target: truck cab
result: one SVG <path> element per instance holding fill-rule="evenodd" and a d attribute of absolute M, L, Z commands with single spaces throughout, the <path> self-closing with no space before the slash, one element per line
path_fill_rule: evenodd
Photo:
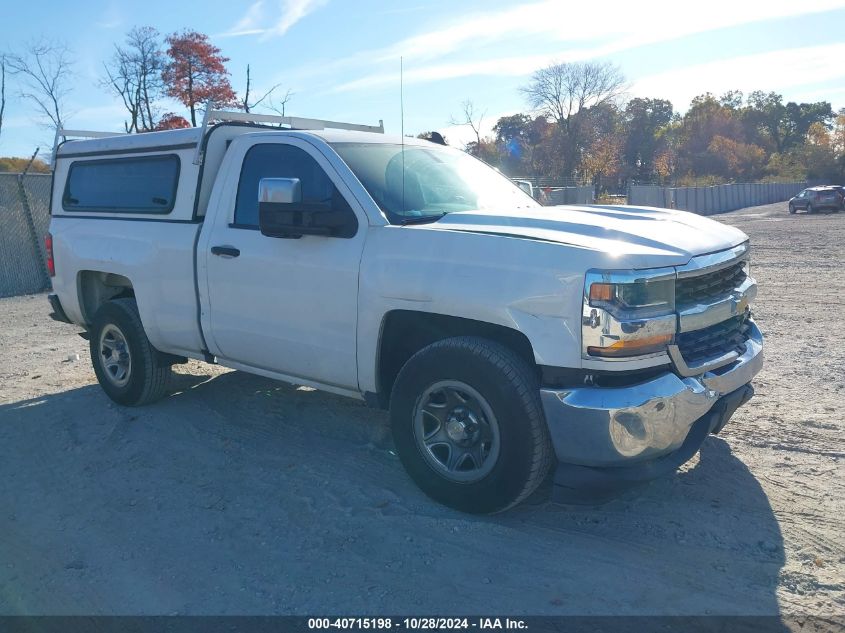
<path fill-rule="evenodd" d="M 551 474 L 560 494 L 593 497 L 670 472 L 691 457 L 709 433 L 718 432 L 753 392 L 750 382 L 762 365 L 762 337 L 750 314 L 757 284 L 751 276 L 749 240 L 740 231 L 686 212 L 620 206 L 542 207 L 509 179 L 461 151 L 423 140 L 387 136 L 379 126 L 209 111 L 202 128 L 67 141 L 57 146 L 54 163 L 50 264 L 54 273 L 53 314 L 86 329 L 98 382 L 114 401 L 131 407 L 164 397 L 172 364 L 192 358 L 364 400 L 367 404 L 389 410 L 396 449 L 409 475 L 433 499 L 468 512 L 499 512 L 521 502 Z"/>

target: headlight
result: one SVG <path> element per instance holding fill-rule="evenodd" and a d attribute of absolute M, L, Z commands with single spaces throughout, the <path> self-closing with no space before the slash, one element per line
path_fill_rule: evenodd
<path fill-rule="evenodd" d="M 674 311 L 674 293 L 675 285 L 674 280 L 642 281 L 631 283 L 613 283 L 595 282 L 591 284 L 589 291 L 589 304 L 594 307 L 600 307 L 615 315 L 622 317 L 657 315 Z"/>
<path fill-rule="evenodd" d="M 652 271 L 589 272 L 586 277 L 582 333 L 584 357 L 603 358 L 625 358 L 648 355 L 663 352 L 672 341 L 677 327 L 677 318 L 675 314 L 675 277 L 673 269 L 660 269 Z"/>

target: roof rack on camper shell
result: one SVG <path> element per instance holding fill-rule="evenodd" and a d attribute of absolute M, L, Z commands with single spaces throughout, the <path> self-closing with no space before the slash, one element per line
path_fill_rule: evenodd
<path fill-rule="evenodd" d="M 61 139 L 67 140 L 71 138 L 105 138 L 124 135 L 127 133 L 117 132 L 91 131 L 66 129 L 62 128 L 58 128 L 55 134 L 53 147 L 51 157 L 51 167 L 54 167 Z"/>
<path fill-rule="evenodd" d="M 327 128 L 377 133 L 384 133 L 383 121 L 381 119 L 378 126 L 296 117 L 216 110 L 208 107 L 204 114 L 200 138 L 204 138 L 209 124 L 214 121 L 221 122 L 237 122 L 258 124 L 263 123 L 268 123 L 280 126 L 287 126 L 291 129 L 308 130 L 322 130 Z M 197 148 L 193 163 L 199 165 L 202 161 L 203 142 L 199 142 Z"/>
<path fill-rule="evenodd" d="M 298 117 L 215 110 L 207 107 L 200 130 L 200 139 L 204 138 L 210 125 L 215 122 L 219 123 L 232 122 L 259 124 L 268 124 L 300 130 L 322 130 L 327 128 L 376 133 L 384 133 L 383 119 L 377 126 Z M 51 164 L 55 164 L 58 148 L 62 140 L 67 140 L 71 138 L 104 138 L 127 135 L 122 132 L 111 132 L 58 129 L 55 136 Z M 197 142 L 197 148 L 193 162 L 198 165 L 202 163 L 203 142 Z"/>

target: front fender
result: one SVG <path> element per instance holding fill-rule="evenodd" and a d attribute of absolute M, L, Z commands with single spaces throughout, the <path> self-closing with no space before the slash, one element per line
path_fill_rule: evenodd
<path fill-rule="evenodd" d="M 519 331 L 529 338 L 537 364 L 565 367 L 580 367 L 580 315 L 585 263 L 574 261 L 573 250 L 561 245 L 514 238 L 446 231 L 418 231 L 396 226 L 371 227 L 361 264 L 359 284 L 358 359 L 359 388 L 364 392 L 375 392 L 377 384 L 377 360 L 381 326 L 386 314 L 394 310 L 420 311 L 486 322 Z M 591 251 L 577 249 L 579 261 Z"/>

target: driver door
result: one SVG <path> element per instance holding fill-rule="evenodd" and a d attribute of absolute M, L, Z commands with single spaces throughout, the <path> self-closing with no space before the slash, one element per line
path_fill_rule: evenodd
<path fill-rule="evenodd" d="M 226 361 L 344 389 L 357 390 L 356 350 L 358 273 L 367 224 L 366 215 L 328 162 L 313 145 L 294 137 L 259 141 L 237 151 L 232 156 L 241 173 L 237 180 L 231 176 L 218 199 L 212 229 L 198 247 L 198 259 L 205 261 L 207 313 L 202 316 L 210 351 Z M 264 178 L 299 178 L 304 201 L 331 205 L 332 210 L 352 214 L 357 230 L 350 238 L 306 235 L 294 239 L 267 237 L 259 231 L 259 182 Z"/>

